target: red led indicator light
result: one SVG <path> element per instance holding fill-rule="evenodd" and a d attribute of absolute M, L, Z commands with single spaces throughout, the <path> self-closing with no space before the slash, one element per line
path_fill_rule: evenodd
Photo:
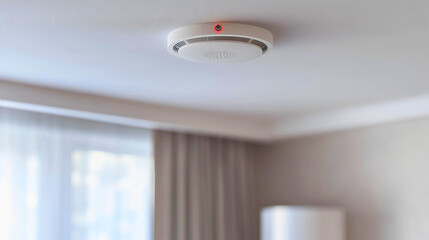
<path fill-rule="evenodd" d="M 221 33 L 223 30 L 223 26 L 219 24 L 218 24 L 214 26 L 214 31 L 217 33 Z"/>

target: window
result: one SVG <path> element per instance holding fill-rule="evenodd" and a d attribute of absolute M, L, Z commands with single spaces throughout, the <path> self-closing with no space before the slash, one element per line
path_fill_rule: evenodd
<path fill-rule="evenodd" d="M 72 240 L 90 239 L 105 240 L 121 239 L 138 240 L 148 239 L 147 233 L 151 231 L 143 226 L 150 226 L 151 217 L 150 213 L 146 214 L 141 214 L 148 210 L 144 208 L 151 205 L 151 182 L 150 175 L 146 173 L 147 169 L 151 169 L 150 162 L 143 157 L 133 155 L 104 152 L 91 150 L 87 151 L 75 150 L 72 155 L 71 193 L 72 197 L 72 214 L 71 218 L 72 232 Z"/>
<path fill-rule="evenodd" d="M 153 173 L 150 131 L 94 122 L 5 109 L 0 109 L 0 239 L 5 240 L 145 240 L 152 239 L 153 209 Z"/>

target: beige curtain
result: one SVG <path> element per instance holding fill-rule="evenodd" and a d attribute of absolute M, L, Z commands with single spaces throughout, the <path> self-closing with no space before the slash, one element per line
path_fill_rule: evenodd
<path fill-rule="evenodd" d="M 253 159 L 255 150 L 255 145 L 238 141 L 162 131 L 154 131 L 155 157 L 155 240 L 255 240 L 255 219 L 252 188 Z"/>

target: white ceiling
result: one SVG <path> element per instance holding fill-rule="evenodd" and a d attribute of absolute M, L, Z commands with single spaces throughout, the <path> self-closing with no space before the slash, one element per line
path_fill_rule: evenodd
<path fill-rule="evenodd" d="M 155 0 L 151 1 L 122 0 L 60 1 L 41 0 L 37 1 L 1 0 L 0 5 L 0 79 L 56 88 L 123 98 L 175 107 L 209 111 L 270 120 L 295 117 L 316 112 L 380 102 L 429 93 L 429 0 L 331 0 L 217 1 L 202 0 L 194 1 Z M 166 37 L 169 31 L 184 25 L 214 21 L 228 21 L 255 24 L 273 31 L 275 43 L 274 50 L 267 55 L 253 61 L 229 65 L 210 65 L 188 62 L 170 55 L 166 49 Z"/>

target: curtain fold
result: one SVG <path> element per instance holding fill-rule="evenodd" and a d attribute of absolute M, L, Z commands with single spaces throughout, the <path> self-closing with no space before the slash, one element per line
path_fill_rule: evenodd
<path fill-rule="evenodd" d="M 240 141 L 164 131 L 155 131 L 154 135 L 155 179 L 155 240 L 255 240 L 255 228 L 254 197 L 252 192 L 253 174 L 253 161 L 256 145 Z"/>

